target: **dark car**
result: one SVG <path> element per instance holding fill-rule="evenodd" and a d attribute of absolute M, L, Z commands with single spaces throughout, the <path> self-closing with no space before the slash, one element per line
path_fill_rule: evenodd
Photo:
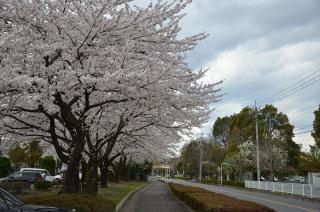
<path fill-rule="evenodd" d="M 43 179 L 40 173 L 34 172 L 15 172 L 7 177 L 3 178 L 0 179 L 0 181 L 5 182 L 10 182 L 21 181 L 23 182 L 34 183 L 35 181 Z"/>
<path fill-rule="evenodd" d="M 34 211 L 43 212 L 67 212 L 67 210 L 63 209 L 56 208 L 47 206 L 40 206 L 26 205 L 15 197 L 6 191 L 0 188 L 0 212 L 36 212 Z"/>

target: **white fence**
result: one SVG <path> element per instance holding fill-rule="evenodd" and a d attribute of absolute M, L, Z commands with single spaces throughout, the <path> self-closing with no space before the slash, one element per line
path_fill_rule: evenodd
<path fill-rule="evenodd" d="M 245 182 L 245 186 L 246 188 L 250 188 L 264 190 L 275 192 L 286 193 L 294 195 L 298 195 L 305 196 L 313 198 L 320 198 L 320 185 L 305 184 L 291 183 L 272 182 L 262 181 L 250 181 L 246 180 Z"/>

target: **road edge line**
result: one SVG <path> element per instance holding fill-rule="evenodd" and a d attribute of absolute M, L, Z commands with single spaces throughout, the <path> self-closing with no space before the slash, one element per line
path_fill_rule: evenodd
<path fill-rule="evenodd" d="M 131 191 L 119 202 L 116 206 L 115 212 L 117 212 L 122 208 L 124 204 L 129 198 L 130 197 L 135 193 L 150 183 L 147 182 L 146 183 Z"/>

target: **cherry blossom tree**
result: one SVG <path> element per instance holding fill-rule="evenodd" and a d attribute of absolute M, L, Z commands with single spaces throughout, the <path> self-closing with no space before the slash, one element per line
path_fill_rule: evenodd
<path fill-rule="evenodd" d="M 275 146 L 273 146 L 271 151 L 272 151 L 273 164 L 271 164 L 270 159 L 270 154 L 268 146 L 266 144 L 262 144 L 260 148 L 260 162 L 261 170 L 267 173 L 268 172 L 272 169 L 273 167 L 274 171 L 279 171 L 284 168 L 285 168 L 288 161 L 288 153 L 280 146 L 273 145 Z M 256 167 L 256 147 L 254 142 L 252 141 L 247 141 L 240 145 L 239 150 L 238 158 L 240 166 L 248 170 L 251 170 Z"/>
<path fill-rule="evenodd" d="M 0 0 L 0 101 L 1 129 L 12 136 L 34 138 L 39 138 L 53 145 L 59 158 L 68 165 L 63 186 L 64 192 L 78 192 L 80 188 L 79 169 L 80 161 L 85 161 L 91 170 L 87 174 L 88 182 L 94 181 L 99 159 L 107 160 L 113 157 L 112 149 L 124 147 L 127 139 L 139 145 L 150 146 L 151 151 L 157 150 L 156 146 L 166 149 L 166 145 L 155 145 L 164 142 L 164 138 L 170 138 L 177 142 L 179 137 L 195 126 L 199 126 L 207 120 L 211 111 L 209 105 L 217 101 L 219 97 L 219 82 L 214 84 L 203 84 L 198 81 L 206 74 L 206 70 L 192 71 L 184 61 L 186 53 L 194 48 L 207 35 L 203 33 L 180 39 L 177 36 L 179 32 L 179 22 L 183 16 L 181 12 L 191 1 L 186 0 L 170 3 L 161 0 L 144 8 L 129 5 L 130 0 L 14 0 L 10 1 Z M 88 189 L 88 193 L 94 192 L 93 186 Z M 156 144 L 147 143 L 152 140 Z"/>

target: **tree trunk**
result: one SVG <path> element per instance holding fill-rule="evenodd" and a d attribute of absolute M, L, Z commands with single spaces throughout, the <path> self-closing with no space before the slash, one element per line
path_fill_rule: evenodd
<path fill-rule="evenodd" d="M 104 164 L 101 164 L 99 168 L 100 168 L 101 176 L 100 180 L 101 182 L 101 186 L 102 188 L 106 188 L 108 187 L 107 178 L 108 167 L 103 163 Z"/>
<path fill-rule="evenodd" d="M 63 184 L 63 192 L 66 193 L 76 193 L 80 192 L 80 187 L 79 170 L 79 165 L 70 165 L 69 163 L 68 168 L 65 174 Z"/>
<path fill-rule="evenodd" d="M 84 159 L 81 161 L 81 169 L 82 173 L 81 171 L 82 175 L 80 180 L 81 186 L 81 190 L 82 192 L 84 188 L 86 183 L 85 180 L 87 175 L 88 169 L 88 165 Z"/>
<path fill-rule="evenodd" d="M 79 165 L 82 158 L 82 154 L 84 147 L 85 143 L 84 141 L 79 139 L 77 144 L 74 149 L 70 157 L 67 170 L 64 177 L 63 186 L 63 192 L 66 193 L 76 193 L 80 192 L 80 188 L 79 169 Z"/>
<path fill-rule="evenodd" d="M 98 162 L 94 161 L 95 162 L 91 161 L 93 162 L 89 162 L 89 165 L 88 170 L 86 174 L 85 181 L 85 185 L 83 189 L 83 193 L 92 195 L 96 195 L 98 191 L 98 179 L 97 181 L 98 175 Z"/>

